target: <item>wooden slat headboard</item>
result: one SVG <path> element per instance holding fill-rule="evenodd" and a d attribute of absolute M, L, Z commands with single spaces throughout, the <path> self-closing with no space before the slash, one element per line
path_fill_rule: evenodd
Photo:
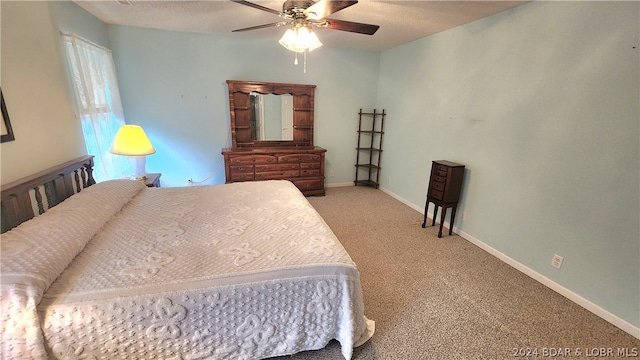
<path fill-rule="evenodd" d="M 1 186 L 1 232 L 3 233 L 34 217 L 34 207 L 37 207 L 38 213 L 41 214 L 74 194 L 95 183 L 92 173 L 94 155 L 85 155 L 43 171 Z M 34 190 L 36 205 L 32 204 L 31 190 Z M 41 188 L 43 188 L 47 203 L 43 202 Z"/>

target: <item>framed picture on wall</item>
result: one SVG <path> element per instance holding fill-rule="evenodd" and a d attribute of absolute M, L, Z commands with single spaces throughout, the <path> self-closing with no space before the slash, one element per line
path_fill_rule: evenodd
<path fill-rule="evenodd" d="M 6 107 L 4 97 L 0 87 L 0 94 L 1 108 L 3 120 L 0 126 L 0 142 L 6 142 L 15 140 L 14 134 L 11 125 L 8 113 Z"/>

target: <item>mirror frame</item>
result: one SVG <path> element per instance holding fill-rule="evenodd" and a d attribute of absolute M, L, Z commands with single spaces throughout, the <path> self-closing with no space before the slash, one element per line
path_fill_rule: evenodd
<path fill-rule="evenodd" d="M 296 147 L 313 147 L 314 119 L 314 96 L 316 85 L 295 84 L 249 81 L 227 80 L 229 92 L 230 120 L 232 143 L 232 148 L 271 147 L 291 146 Z M 291 94 L 293 98 L 293 140 L 273 140 L 263 141 L 253 140 L 251 136 L 251 119 L 250 96 L 251 92 L 280 95 Z"/>

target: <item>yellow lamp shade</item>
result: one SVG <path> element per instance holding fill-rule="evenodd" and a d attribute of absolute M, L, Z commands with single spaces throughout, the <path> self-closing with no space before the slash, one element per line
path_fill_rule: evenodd
<path fill-rule="evenodd" d="M 152 154 L 156 152 L 154 148 L 142 127 L 135 125 L 123 125 L 118 131 L 113 142 L 110 152 L 115 154 L 133 156 L 143 156 Z"/>

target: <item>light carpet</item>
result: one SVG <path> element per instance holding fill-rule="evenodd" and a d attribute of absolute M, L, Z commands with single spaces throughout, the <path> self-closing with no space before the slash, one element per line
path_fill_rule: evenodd
<path fill-rule="evenodd" d="M 371 340 L 354 351 L 353 360 L 386 359 L 487 359 L 539 358 L 556 353 L 555 358 L 595 358 L 616 358 L 620 349 L 630 354 L 640 351 L 640 341 L 501 261 L 457 235 L 447 236 L 448 230 L 443 230 L 443 238 L 437 238 L 438 226 L 423 228 L 421 214 L 383 192 L 369 187 L 327 188 L 327 196 L 308 198 L 335 233 L 358 266 L 361 275 L 366 316 L 376 322 L 376 331 Z M 301 353 L 278 359 L 342 359 L 339 343 L 332 341 L 324 349 Z M 593 356 L 601 349 L 612 350 L 613 356 Z"/>

